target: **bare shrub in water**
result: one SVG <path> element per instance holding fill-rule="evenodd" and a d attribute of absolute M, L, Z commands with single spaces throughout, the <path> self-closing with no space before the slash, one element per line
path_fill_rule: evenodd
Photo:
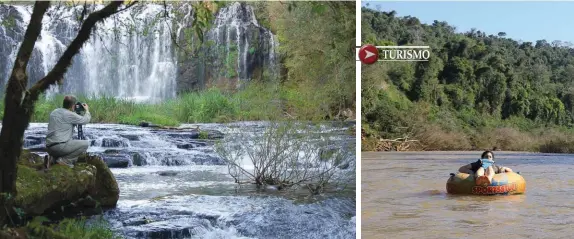
<path fill-rule="evenodd" d="M 333 142 L 331 133 L 321 133 L 317 128 L 289 123 L 271 123 L 262 134 L 247 133 L 238 131 L 228 135 L 225 140 L 216 144 L 216 151 L 228 164 L 229 173 L 238 184 L 252 183 L 260 186 L 271 185 L 276 186 L 279 190 L 298 187 L 306 187 L 314 194 L 323 193 L 327 187 L 348 185 L 354 178 L 355 172 L 355 162 L 348 152 L 354 152 L 354 148 L 347 148 Z"/>

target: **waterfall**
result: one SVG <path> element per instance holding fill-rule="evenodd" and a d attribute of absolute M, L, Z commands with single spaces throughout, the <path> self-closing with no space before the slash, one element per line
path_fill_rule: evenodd
<path fill-rule="evenodd" d="M 201 72 L 193 72 L 194 66 L 178 61 L 178 49 L 172 41 L 176 38 L 181 46 L 182 32 L 191 26 L 193 18 L 193 10 L 190 4 L 168 5 L 167 12 L 171 17 L 177 10 L 183 17 L 173 22 L 164 18 L 166 11 L 163 5 L 145 3 L 137 5 L 125 11 L 120 12 L 97 24 L 94 32 L 78 54 L 74 57 L 73 62 L 64 77 L 63 85 L 50 88 L 47 93 L 48 98 L 55 93 L 94 96 L 108 96 L 141 101 L 156 101 L 175 97 L 177 92 L 203 88 L 190 82 L 206 82 L 218 72 L 229 71 L 226 78 L 250 79 L 254 71 L 263 68 L 272 70 L 276 64 L 275 50 L 278 44 L 272 33 L 259 25 L 251 7 L 245 4 L 235 3 L 221 9 L 216 16 L 212 28 L 207 31 L 206 41 L 213 40 L 217 48 L 224 47 L 225 51 L 211 51 L 215 56 L 217 64 L 210 64 L 211 57 L 188 56 L 202 65 Z M 52 6 L 44 16 L 42 29 L 28 66 L 29 84 L 35 83 L 49 72 L 78 32 L 80 24 L 76 19 L 83 7 Z M 0 85 L 5 86 L 9 76 L 18 50 L 31 16 L 32 5 L 0 5 L 0 63 L 4 63 L 0 70 Z M 103 5 L 90 5 L 91 10 L 101 9 Z M 184 43 L 193 45 L 193 39 Z M 188 74 L 181 73 L 189 70 Z"/>
<path fill-rule="evenodd" d="M 213 28 L 208 32 L 207 39 L 214 42 L 216 46 L 225 46 L 225 51 L 223 52 L 216 47 L 211 49 L 211 53 L 217 60 L 219 64 L 223 64 L 224 68 L 230 64 L 230 60 L 237 54 L 236 65 L 237 72 L 232 72 L 226 71 L 228 79 L 236 77 L 240 80 L 246 80 L 250 79 L 255 68 L 264 66 L 265 68 L 275 72 L 274 68 L 277 64 L 275 56 L 275 52 L 277 48 L 275 37 L 269 30 L 259 25 L 254 13 L 252 7 L 244 3 L 235 2 L 224 8 L 219 11 L 216 17 Z"/>

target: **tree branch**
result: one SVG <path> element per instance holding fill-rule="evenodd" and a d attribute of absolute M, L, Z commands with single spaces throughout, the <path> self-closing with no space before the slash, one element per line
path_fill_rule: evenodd
<path fill-rule="evenodd" d="M 25 33 L 23 41 L 17 55 L 9 82 L 8 88 L 14 90 L 19 90 L 15 92 L 21 92 L 26 89 L 27 82 L 26 81 L 26 77 L 16 77 L 22 74 L 26 75 L 25 71 L 30 58 L 34 48 L 35 43 L 40 35 L 42 27 L 42 20 L 44 15 L 49 7 L 50 2 L 36 2 L 34 6 L 33 12 L 27 29 Z M 18 86 L 22 87 L 17 89 L 13 88 Z M 17 83 L 19 85 L 11 85 Z M 20 105 L 20 101 L 19 103 L 16 105 Z"/>
<path fill-rule="evenodd" d="M 115 14 L 126 10 L 132 7 L 139 2 L 137 1 L 135 1 L 131 3 L 124 8 L 120 10 L 116 11 L 113 13 L 111 14 Z"/>
<path fill-rule="evenodd" d="M 101 10 L 91 13 L 83 24 L 77 36 L 68 47 L 64 53 L 59 59 L 57 63 L 51 71 L 42 79 L 35 84 L 29 91 L 30 100 L 36 101 L 40 93 L 45 91 L 51 85 L 55 84 L 58 80 L 62 78 L 67 71 L 68 67 L 71 65 L 73 57 L 78 53 L 84 44 L 90 37 L 92 29 L 97 23 L 114 14 L 119 7 L 124 1 L 113 1 Z"/>

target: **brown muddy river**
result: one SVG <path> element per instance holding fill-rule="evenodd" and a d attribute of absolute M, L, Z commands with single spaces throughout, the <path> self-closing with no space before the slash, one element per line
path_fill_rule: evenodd
<path fill-rule="evenodd" d="M 522 195 L 498 196 L 459 196 L 446 194 L 446 183 L 451 173 L 455 173 L 460 166 L 477 160 L 482 152 L 399 152 L 382 153 L 362 152 L 362 207 L 362 238 L 534 238 L 573 238 L 574 230 L 574 155 L 506 152 L 495 152 L 495 160 L 498 164 L 512 168 L 515 172 L 519 171 L 526 181 L 526 193 Z"/>

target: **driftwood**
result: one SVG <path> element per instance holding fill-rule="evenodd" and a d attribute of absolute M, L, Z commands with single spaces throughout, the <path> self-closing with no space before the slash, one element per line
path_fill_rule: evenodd
<path fill-rule="evenodd" d="M 390 139 L 379 139 L 379 144 L 380 146 L 383 151 L 408 151 L 411 146 L 415 144 L 419 144 L 420 146 L 419 140 L 414 140 L 407 137 L 402 137 L 404 138 Z"/>
<path fill-rule="evenodd" d="M 403 137 L 392 139 L 378 139 L 378 142 L 376 144 L 376 151 L 408 151 L 411 147 L 419 149 L 425 149 L 424 145 L 421 144 L 419 140 L 410 138 L 413 132 L 408 132 Z M 365 140 L 367 137 L 365 130 L 361 128 L 361 140 Z M 399 127 L 399 129 L 408 129 L 410 128 L 404 127 Z"/>

